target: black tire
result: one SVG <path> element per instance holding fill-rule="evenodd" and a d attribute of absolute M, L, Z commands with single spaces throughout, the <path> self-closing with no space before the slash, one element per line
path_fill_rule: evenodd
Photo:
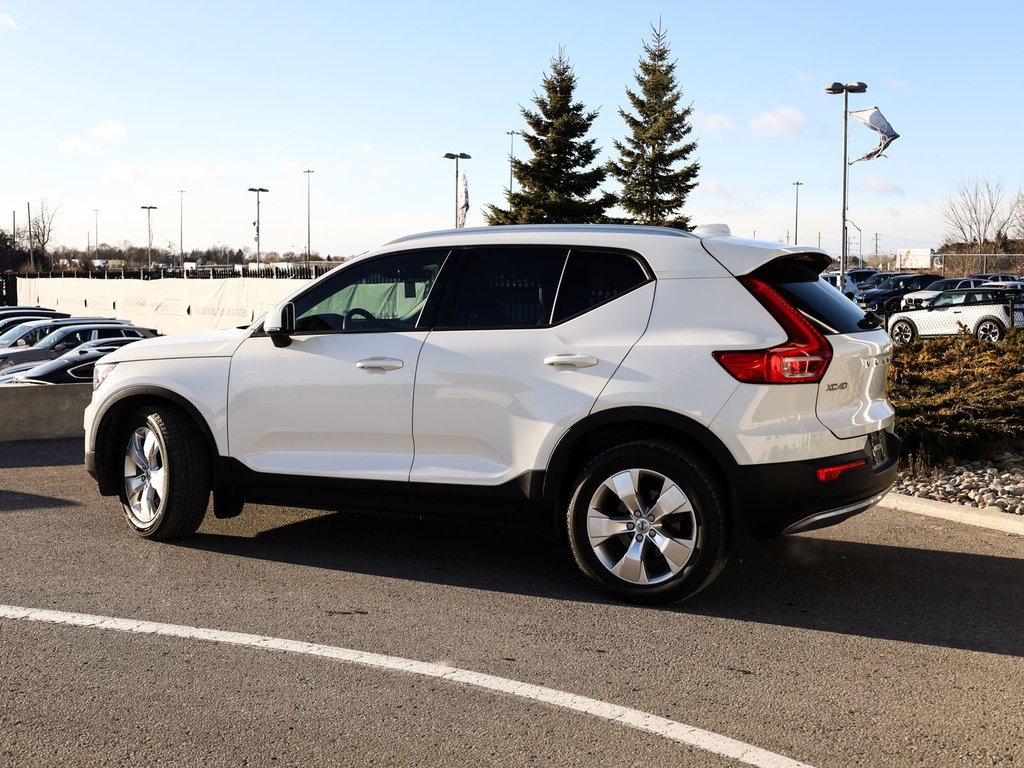
<path fill-rule="evenodd" d="M 980 340 L 984 340 L 994 342 L 1001 341 L 1005 336 L 1006 332 L 1006 328 L 1000 321 L 993 318 L 985 318 L 979 322 L 975 330 L 975 336 Z"/>
<path fill-rule="evenodd" d="M 729 551 L 728 511 L 723 490 L 708 466 L 698 457 L 672 443 L 660 441 L 637 441 L 612 448 L 593 459 L 580 474 L 566 515 L 570 548 L 581 571 L 614 597 L 630 602 L 650 605 L 674 603 L 691 596 L 712 582 L 727 562 Z M 666 502 L 659 511 L 658 497 Z M 667 550 L 675 561 L 663 556 Z"/>
<path fill-rule="evenodd" d="M 156 540 L 167 540 L 192 535 L 200 525 L 208 505 L 211 485 L 210 459 L 205 440 L 194 421 L 179 410 L 170 406 L 153 406 L 137 410 L 128 421 L 122 439 L 123 477 L 119 495 L 128 524 L 140 536 Z"/>
<path fill-rule="evenodd" d="M 890 336 L 894 343 L 900 345 L 906 345 L 912 343 L 915 339 L 917 335 L 914 325 L 908 320 L 902 319 L 895 322 L 890 329 Z"/>

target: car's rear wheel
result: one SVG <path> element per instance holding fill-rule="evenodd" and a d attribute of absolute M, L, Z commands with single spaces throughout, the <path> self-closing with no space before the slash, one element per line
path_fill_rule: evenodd
<path fill-rule="evenodd" d="M 890 335 L 894 343 L 901 345 L 911 344 L 916 336 L 916 331 L 912 323 L 906 320 L 899 320 L 893 324 L 890 330 Z"/>
<path fill-rule="evenodd" d="M 182 537 L 195 532 L 202 520 L 208 504 L 211 485 L 209 459 L 205 440 L 192 420 L 175 408 L 163 406 L 138 409 L 129 420 L 123 442 L 123 480 L 120 493 L 121 502 L 128 524 L 140 536 L 160 540 Z"/>
<path fill-rule="evenodd" d="M 994 319 L 985 319 L 980 322 L 976 328 L 975 335 L 980 340 L 994 342 L 1000 341 L 1005 335 L 1006 330 L 1002 323 Z"/>
<path fill-rule="evenodd" d="M 727 509 L 722 490 L 712 471 L 698 457 L 666 441 L 642 441 L 617 446 L 596 457 L 580 474 L 568 511 L 568 532 L 573 555 L 582 571 L 609 593 L 627 601 L 646 604 L 672 603 L 693 595 L 712 581 L 728 559 Z"/>

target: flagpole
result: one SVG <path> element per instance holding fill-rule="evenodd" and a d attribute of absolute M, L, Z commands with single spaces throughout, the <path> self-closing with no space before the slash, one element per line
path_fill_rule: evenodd
<path fill-rule="evenodd" d="M 848 188 L 848 93 L 862 93 L 867 91 L 867 84 L 858 81 L 844 85 L 838 82 L 834 82 L 825 88 L 826 92 L 835 95 L 843 93 L 843 152 L 842 161 L 843 165 L 842 188 L 842 227 L 841 231 L 842 239 L 838 283 L 841 291 L 844 284 L 847 260 L 847 228 L 846 223 Z"/>

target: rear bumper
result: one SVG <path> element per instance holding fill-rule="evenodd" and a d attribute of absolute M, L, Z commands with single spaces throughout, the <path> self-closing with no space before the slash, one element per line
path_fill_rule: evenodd
<path fill-rule="evenodd" d="M 886 445 L 886 458 L 876 464 L 869 448 L 823 459 L 739 467 L 732 495 L 734 507 L 754 538 L 762 539 L 821 528 L 836 524 L 877 504 L 895 482 L 897 470 L 899 441 L 893 433 L 882 432 Z M 818 470 L 862 461 L 864 465 L 844 470 L 835 480 L 823 481 L 818 478 Z"/>

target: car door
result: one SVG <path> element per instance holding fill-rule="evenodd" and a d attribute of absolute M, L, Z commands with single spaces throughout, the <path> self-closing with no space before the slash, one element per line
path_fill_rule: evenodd
<path fill-rule="evenodd" d="M 963 313 L 966 300 L 966 293 L 962 291 L 945 291 L 937 296 L 931 303 L 925 316 L 918 322 L 920 334 L 925 336 L 932 335 L 948 335 L 957 333 L 963 325 Z"/>
<path fill-rule="evenodd" d="M 316 283 L 295 299 L 295 330 L 287 346 L 277 347 L 271 338 L 258 332 L 240 344 L 232 359 L 228 389 L 227 429 L 230 455 L 254 472 L 319 477 L 407 482 L 412 461 L 412 399 L 417 357 L 427 333 L 416 326 L 447 251 L 411 251 L 358 262 Z"/>
<path fill-rule="evenodd" d="M 647 328 L 655 287 L 648 269 L 637 255 L 620 251 L 584 250 L 561 247 L 489 247 L 464 250 L 436 324 L 421 350 L 415 390 L 414 429 L 416 452 L 411 475 L 416 499 L 429 499 L 433 486 L 519 487 L 530 473 L 543 465 L 556 440 L 572 424 L 587 414 L 626 354 Z"/>

